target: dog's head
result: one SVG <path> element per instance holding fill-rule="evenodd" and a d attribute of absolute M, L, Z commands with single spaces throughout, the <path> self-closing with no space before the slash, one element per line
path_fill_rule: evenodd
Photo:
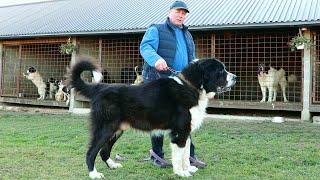
<path fill-rule="evenodd" d="M 30 66 L 27 71 L 28 75 L 29 73 L 33 73 L 37 72 L 36 68 L 31 66 Z"/>
<path fill-rule="evenodd" d="M 210 58 L 212 59 L 203 59 L 195 62 L 188 68 L 183 73 L 184 77 L 185 75 L 195 87 L 200 89 L 202 88 L 206 91 L 207 95 L 209 93 L 220 93 L 231 90 L 231 87 L 235 85 L 237 78 L 237 76 L 227 71 L 225 65 L 221 62 L 214 58 Z"/>
<path fill-rule="evenodd" d="M 267 74 L 268 74 L 269 70 L 275 69 L 269 64 L 265 65 L 266 64 L 259 64 L 258 69 L 258 75 Z"/>
<path fill-rule="evenodd" d="M 258 75 L 262 73 L 265 73 L 266 71 L 266 65 L 264 64 L 259 64 L 258 69 Z"/>
<path fill-rule="evenodd" d="M 53 84 L 57 84 L 58 81 L 51 77 L 52 78 L 49 78 L 48 82 Z"/>
<path fill-rule="evenodd" d="M 62 80 L 58 82 L 58 87 L 61 91 L 63 89 L 64 85 L 63 80 Z"/>

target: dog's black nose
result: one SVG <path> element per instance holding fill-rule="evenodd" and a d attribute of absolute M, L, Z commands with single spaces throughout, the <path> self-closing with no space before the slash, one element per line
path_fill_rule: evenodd
<path fill-rule="evenodd" d="M 237 76 L 235 74 L 232 79 L 233 81 L 237 81 Z"/>

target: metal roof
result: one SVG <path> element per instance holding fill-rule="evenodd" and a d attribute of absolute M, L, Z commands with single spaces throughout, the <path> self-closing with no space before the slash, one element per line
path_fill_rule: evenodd
<path fill-rule="evenodd" d="M 16 5 L 0 7 L 0 39 L 24 37 L 51 36 L 119 33 L 138 32 L 145 31 L 148 26 L 153 23 L 160 23 L 164 22 L 168 14 L 169 7 L 174 0 L 124 0 L 120 1 L 110 0 L 55 0 L 45 2 Z M 213 29 L 236 28 L 261 27 L 274 26 L 278 27 L 285 26 L 291 26 L 320 25 L 320 0 L 185 0 L 190 12 L 185 23 L 191 29 Z"/>

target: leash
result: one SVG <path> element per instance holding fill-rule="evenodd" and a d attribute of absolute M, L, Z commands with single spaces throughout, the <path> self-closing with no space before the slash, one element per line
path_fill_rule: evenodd
<path fill-rule="evenodd" d="M 182 71 L 177 71 L 170 67 L 169 66 L 167 70 L 168 70 L 173 74 L 171 75 L 179 77 L 183 82 L 184 82 L 188 85 L 195 89 L 198 89 L 192 84 L 191 83 L 191 82 L 186 79 L 183 75 L 184 74 L 179 73 Z M 159 79 L 161 77 L 159 71 L 155 71 L 157 72 L 157 79 Z"/>
<path fill-rule="evenodd" d="M 177 76 L 180 72 L 181 71 L 177 71 L 170 67 L 168 67 L 168 70 L 175 76 Z"/>
<path fill-rule="evenodd" d="M 168 70 L 173 74 L 171 75 L 176 76 L 182 71 L 177 71 L 170 67 L 168 67 L 167 70 Z M 159 79 L 161 77 L 159 71 L 156 71 L 157 79 Z"/>

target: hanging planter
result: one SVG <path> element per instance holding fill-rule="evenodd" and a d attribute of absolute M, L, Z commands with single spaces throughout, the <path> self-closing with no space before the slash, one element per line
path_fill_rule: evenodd
<path fill-rule="evenodd" d="M 75 46 L 71 41 L 71 37 L 69 37 L 66 44 L 61 44 L 59 48 L 60 48 L 60 53 L 63 54 L 67 54 L 69 55 L 73 53 L 73 52 L 77 50 L 76 44 Z"/>
<path fill-rule="evenodd" d="M 310 39 L 305 37 L 306 36 L 303 36 L 301 31 L 299 28 L 299 34 L 291 39 L 289 43 L 288 43 L 291 50 L 291 51 L 300 50 L 306 48 L 310 48 L 312 45 L 312 43 Z"/>
<path fill-rule="evenodd" d="M 302 45 L 296 45 L 296 49 L 300 50 L 304 49 L 304 44 L 300 44 Z"/>

